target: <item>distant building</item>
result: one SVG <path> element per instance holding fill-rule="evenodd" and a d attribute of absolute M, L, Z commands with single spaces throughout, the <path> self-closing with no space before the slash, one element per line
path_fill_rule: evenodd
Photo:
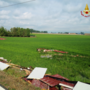
<path fill-rule="evenodd" d="M 90 33 L 86 33 L 83 35 L 90 35 Z"/>
<path fill-rule="evenodd" d="M 68 33 L 71 35 L 76 35 L 76 33 Z"/>

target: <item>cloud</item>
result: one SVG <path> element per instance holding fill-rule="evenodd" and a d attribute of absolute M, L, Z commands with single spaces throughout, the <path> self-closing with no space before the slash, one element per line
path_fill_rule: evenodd
<path fill-rule="evenodd" d="M 4 10 L 1 10 L 0 13 L 0 19 L 2 20 L 9 19 L 9 15 L 10 11 L 8 10 L 9 11 Z"/>
<path fill-rule="evenodd" d="M 13 13 L 13 15 L 17 16 L 21 14 L 21 11 L 16 9 Z"/>
<path fill-rule="evenodd" d="M 78 4 L 70 3 L 64 6 L 66 7 L 64 9 L 65 11 L 71 13 L 69 12 L 74 13 L 75 13 L 81 10 L 82 8 L 82 4 L 80 3 Z"/>
<path fill-rule="evenodd" d="M 10 11 L 2 10 L 1 12 L 0 10 L 0 15 L 5 15 L 10 13 Z"/>
<path fill-rule="evenodd" d="M 9 3 L 5 1 L 0 1 L 0 7 L 6 6 L 10 4 Z"/>
<path fill-rule="evenodd" d="M 4 16 L 0 16 L 0 19 L 9 19 L 9 16 L 3 15 Z"/>
<path fill-rule="evenodd" d="M 5 26 L 6 28 L 10 29 L 11 27 L 15 27 L 32 28 L 38 30 L 48 30 L 50 32 L 55 31 L 57 32 L 62 31 L 62 32 L 66 31 L 73 32 L 77 31 L 78 32 L 82 30 L 83 32 L 86 27 L 87 32 L 88 31 L 90 31 L 90 17 L 86 18 L 82 16 L 81 17 L 80 11 L 84 10 L 86 4 L 87 2 L 90 9 L 90 4 L 89 6 L 90 0 L 83 1 L 81 0 L 77 1 L 79 0 L 72 1 L 74 0 L 68 0 L 70 1 L 65 0 L 59 1 L 61 0 L 43 0 L 45 1 L 40 0 L 36 0 L 31 2 L 21 4 L 6 8 L 2 8 L 0 11 L 0 19 L 1 19 L 0 24 Z M 9 5 L 23 2 L 28 1 L 30 0 L 3 0 L 1 4 L 4 6 L 4 2 Z M 2 20 L 3 23 L 1 23 Z"/>
<path fill-rule="evenodd" d="M 31 17 L 33 17 L 32 13 L 28 12 L 24 12 L 23 14 L 17 16 L 13 16 L 14 19 L 31 19 Z M 17 14 L 19 14 L 18 12 Z"/>

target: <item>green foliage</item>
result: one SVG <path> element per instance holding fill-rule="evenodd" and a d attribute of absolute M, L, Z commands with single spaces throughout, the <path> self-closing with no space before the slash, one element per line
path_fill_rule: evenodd
<path fill-rule="evenodd" d="M 10 31 L 6 30 L 3 26 L 1 27 L 0 28 L 0 36 L 4 36 L 15 37 L 30 37 L 30 32 L 33 33 L 31 32 L 42 33 L 47 33 L 47 31 L 41 31 L 41 32 L 37 30 L 27 28 L 25 29 L 26 28 L 14 27 L 9 30 Z"/>
<path fill-rule="evenodd" d="M 28 27 L 27 29 L 16 27 L 18 28 L 14 27 L 10 29 L 11 35 L 14 37 L 30 37 L 30 29 Z"/>
<path fill-rule="evenodd" d="M 10 31 L 7 31 L 4 27 L 0 27 L 0 36 L 7 36 L 12 37 L 10 36 L 15 37 L 30 37 L 30 29 L 29 28 L 23 29 L 25 28 L 15 27 L 11 28 Z"/>
<path fill-rule="evenodd" d="M 40 31 L 32 29 L 30 29 L 31 34 L 33 32 L 40 33 Z"/>
<path fill-rule="evenodd" d="M 7 31 L 4 27 L 0 27 L 0 36 L 7 36 Z"/>
<path fill-rule="evenodd" d="M 46 31 L 40 31 L 32 29 L 30 29 L 30 32 L 33 33 L 49 33 Z"/>

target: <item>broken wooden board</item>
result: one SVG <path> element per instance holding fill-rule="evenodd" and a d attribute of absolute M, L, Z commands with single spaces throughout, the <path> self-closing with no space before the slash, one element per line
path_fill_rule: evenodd
<path fill-rule="evenodd" d="M 63 87 L 61 87 L 61 90 L 74 90 L 69 88 Z"/>
<path fill-rule="evenodd" d="M 61 81 L 54 79 L 50 77 L 45 77 L 39 80 L 41 80 L 41 81 L 47 84 L 52 87 L 57 86 L 55 85 L 60 85 L 58 84 L 62 82 Z"/>
<path fill-rule="evenodd" d="M 28 79 L 39 79 L 43 78 L 46 72 L 47 68 L 43 68 L 38 67 L 34 68 L 34 69 L 27 78 Z"/>
<path fill-rule="evenodd" d="M 39 80 L 33 79 L 28 79 L 24 77 L 23 79 L 28 82 L 28 83 L 40 88 L 42 89 L 40 90 L 59 90 L 55 87 L 51 87 L 47 84 Z"/>
<path fill-rule="evenodd" d="M 53 75 L 50 77 L 62 79 L 64 80 L 68 80 L 66 81 L 70 80 L 58 74 L 54 74 L 56 75 Z"/>
<path fill-rule="evenodd" d="M 49 85 L 48 87 L 48 85 L 44 83 L 39 80 L 33 79 L 28 79 L 24 77 L 23 79 L 28 82 L 28 83 L 40 88 L 42 89 L 40 90 L 48 90 Z"/>

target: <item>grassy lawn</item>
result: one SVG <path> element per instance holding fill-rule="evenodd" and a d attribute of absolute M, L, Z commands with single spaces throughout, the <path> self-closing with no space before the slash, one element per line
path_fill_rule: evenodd
<path fill-rule="evenodd" d="M 79 81 L 88 82 L 90 83 L 90 36 L 80 35 L 55 35 L 49 34 L 51 35 L 45 34 L 36 34 L 36 36 L 35 38 L 21 37 L 3 37 L 7 40 L 0 40 L 0 57 L 3 57 L 9 60 L 12 60 L 12 63 L 27 67 L 31 66 L 34 67 L 43 67 L 48 68 L 47 73 L 52 74 L 59 74 L 65 77 L 66 77 L 71 80 L 75 80 Z M 60 56 L 53 57 L 52 59 L 46 58 L 40 58 L 41 53 L 39 53 L 37 52 L 37 48 L 55 49 L 65 51 L 69 52 L 68 53 L 68 55 Z M 84 57 L 72 57 L 69 55 L 76 55 L 78 54 L 80 56 L 86 56 Z"/>

